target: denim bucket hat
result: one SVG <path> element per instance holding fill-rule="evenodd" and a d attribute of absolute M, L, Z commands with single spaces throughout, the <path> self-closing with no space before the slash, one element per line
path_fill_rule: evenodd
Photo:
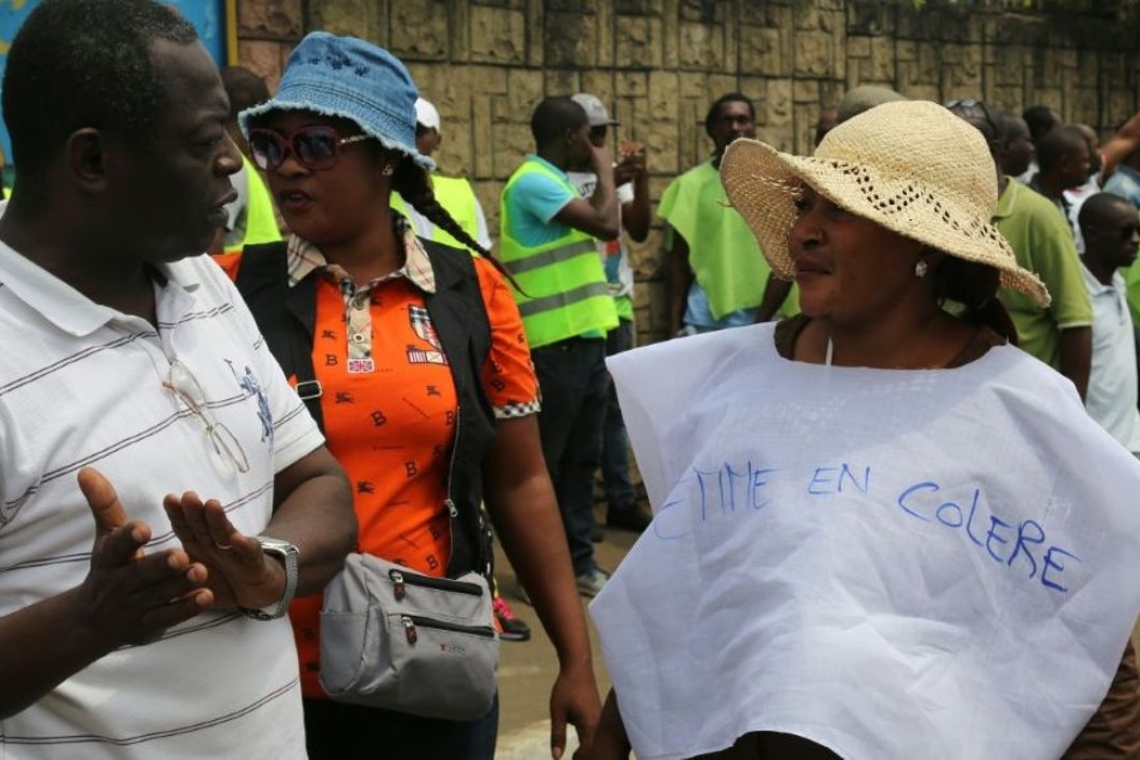
<path fill-rule="evenodd" d="M 417 88 L 403 63 L 384 49 L 358 38 L 332 35 L 326 32 L 311 32 L 290 53 L 276 96 L 268 101 L 239 113 L 239 127 L 248 138 L 249 122 L 269 112 L 281 110 L 300 110 L 352 120 L 368 135 L 377 139 L 387 148 L 407 155 L 427 171 L 435 168 L 435 162 L 415 149 L 415 105 L 418 95 Z"/>

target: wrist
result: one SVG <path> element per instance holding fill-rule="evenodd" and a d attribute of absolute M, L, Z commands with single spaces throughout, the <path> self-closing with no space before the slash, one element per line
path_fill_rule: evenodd
<path fill-rule="evenodd" d="M 270 581 L 265 586 L 266 595 L 264 599 L 258 599 L 267 603 L 259 607 L 241 607 L 240 609 L 246 616 L 259 620 L 270 620 L 282 617 L 286 614 L 297 590 L 299 574 L 299 558 L 297 548 L 288 542 L 266 536 L 255 537 L 262 549 L 264 560 Z"/>
<path fill-rule="evenodd" d="M 284 595 L 287 583 L 286 569 L 282 558 L 268 552 L 263 552 L 263 560 L 266 570 L 267 581 L 263 586 L 256 603 L 250 606 L 261 607 L 267 607 L 275 605 Z"/>
<path fill-rule="evenodd" d="M 559 646 L 555 644 L 556 654 L 559 664 L 559 672 L 568 677 L 574 677 L 587 674 L 591 680 L 594 676 L 592 656 L 588 645 L 568 645 Z"/>

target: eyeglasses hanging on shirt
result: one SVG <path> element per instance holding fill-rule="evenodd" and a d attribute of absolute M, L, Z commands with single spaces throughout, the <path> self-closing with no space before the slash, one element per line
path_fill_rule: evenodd
<path fill-rule="evenodd" d="M 187 410 L 205 425 L 205 434 L 209 448 L 211 462 L 217 471 L 224 476 L 248 472 L 250 468 L 247 456 L 239 441 L 227 427 L 216 419 L 210 410 L 201 385 L 187 366 L 180 361 L 174 359 L 171 363 L 167 379 L 162 385 L 176 396 Z"/>

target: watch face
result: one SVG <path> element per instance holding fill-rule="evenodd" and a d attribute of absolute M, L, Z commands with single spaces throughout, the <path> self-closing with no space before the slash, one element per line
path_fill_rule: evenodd
<path fill-rule="evenodd" d="M 295 557 L 297 554 L 297 550 L 295 546 L 286 541 L 274 538 L 259 536 L 258 540 L 263 550 L 267 552 L 278 554 L 284 557 L 291 555 Z"/>

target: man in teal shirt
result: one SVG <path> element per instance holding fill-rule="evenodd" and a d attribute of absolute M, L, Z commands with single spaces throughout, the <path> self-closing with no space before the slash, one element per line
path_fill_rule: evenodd
<path fill-rule="evenodd" d="M 605 148 L 591 145 L 589 119 L 581 106 L 568 97 L 548 97 L 538 105 L 530 123 L 537 149 L 510 178 L 502 196 L 500 250 L 502 259 L 522 289 L 515 291 L 542 394 L 542 409 L 538 418 L 543 452 L 560 507 L 580 593 L 591 597 L 599 591 L 609 576 L 595 562 L 593 544 L 593 478 L 600 464 L 608 385 L 605 363 L 605 332 L 619 325 L 617 315 L 593 238 L 613 241 L 621 231 L 612 160 Z M 583 199 L 568 181 L 567 170 L 590 167 L 598 179 L 590 199 Z"/>

